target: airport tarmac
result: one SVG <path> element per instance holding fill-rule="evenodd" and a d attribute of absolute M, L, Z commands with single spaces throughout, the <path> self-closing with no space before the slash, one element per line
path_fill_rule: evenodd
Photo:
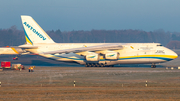
<path fill-rule="evenodd" d="M 89 101 L 93 100 L 104 101 L 113 101 L 125 100 L 129 101 L 136 100 L 167 100 L 165 101 L 174 100 L 180 100 L 180 71 L 176 68 L 172 70 L 169 67 L 168 71 L 165 67 L 155 68 L 131 67 L 111 67 L 113 68 L 107 67 L 96 68 L 88 67 L 90 68 L 84 67 L 50 67 L 36 66 L 33 73 L 28 72 L 28 69 L 22 71 L 10 70 L 6 70 L 0 73 L 0 80 L 1 84 L 0 91 L 0 99 L 5 101 L 10 100 L 15 100 L 13 101 L 19 100 L 58 100 L 84 100 Z M 74 85 L 74 80 L 75 82 L 75 88 Z"/>
<path fill-rule="evenodd" d="M 180 70 L 176 68 L 180 65 L 180 56 L 176 59 L 169 62 L 157 64 L 157 68 L 150 68 L 150 64 L 121 65 L 117 65 L 114 67 L 86 67 L 79 65 L 75 64 L 71 64 L 54 61 L 46 59 L 42 57 L 32 55 L 24 56 L 20 56 L 18 60 L 11 60 L 15 56 L 7 55 L 0 55 L 0 61 L 10 61 L 13 63 L 20 63 L 26 66 L 26 70 L 21 71 L 11 70 L 5 70 L 2 72 L 0 72 L 0 80 L 1 84 L 0 91 L 0 101 L 12 101 L 26 100 L 30 101 L 35 100 L 35 101 L 44 100 L 44 101 L 51 100 L 59 101 L 60 100 L 74 101 L 78 100 L 85 101 L 131 101 L 149 101 L 159 100 L 166 101 L 176 101 L 180 100 Z M 28 65 L 36 65 L 34 72 L 28 73 Z M 172 71 L 171 67 L 175 67 Z M 167 70 L 166 67 L 170 67 Z M 74 85 L 74 80 L 75 82 L 75 88 Z"/>

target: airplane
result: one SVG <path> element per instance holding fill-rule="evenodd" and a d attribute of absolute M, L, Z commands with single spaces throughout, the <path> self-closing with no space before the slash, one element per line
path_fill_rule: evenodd
<path fill-rule="evenodd" d="M 13 47 L 13 46 L 9 47 L 14 53 L 13 52 L 9 52 L 9 53 L 14 54 L 34 54 L 42 56 L 46 58 L 58 61 L 68 62 L 73 63 L 77 63 L 83 65 L 87 67 L 111 67 L 118 64 L 152 64 L 151 67 L 154 68 L 156 67 L 155 63 L 160 63 L 170 61 L 178 57 L 176 53 L 169 49 L 163 46 L 159 43 L 57 43 L 52 40 L 49 36 L 37 23 L 31 16 L 23 15 L 21 15 L 22 24 L 24 29 L 26 44 L 25 44 L 18 46 Z M 7 53 L 3 53 L 2 49 L 0 47 L 0 54 L 5 54 Z"/>

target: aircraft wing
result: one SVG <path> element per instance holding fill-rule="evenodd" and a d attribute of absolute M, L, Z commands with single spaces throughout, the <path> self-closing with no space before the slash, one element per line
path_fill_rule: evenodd
<path fill-rule="evenodd" d="M 71 52 L 76 53 L 86 51 L 90 51 L 94 52 L 94 51 L 109 50 L 118 50 L 123 49 L 123 46 L 119 44 L 107 44 L 103 45 L 93 46 L 86 47 L 76 48 L 68 49 L 53 51 L 40 53 L 43 54 L 49 54 L 64 53 L 70 53 Z"/>

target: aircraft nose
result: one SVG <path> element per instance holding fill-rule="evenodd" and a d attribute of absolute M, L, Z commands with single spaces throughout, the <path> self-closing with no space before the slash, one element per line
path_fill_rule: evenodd
<path fill-rule="evenodd" d="M 172 50 L 171 54 L 175 60 L 178 56 L 178 54 L 173 51 Z"/>

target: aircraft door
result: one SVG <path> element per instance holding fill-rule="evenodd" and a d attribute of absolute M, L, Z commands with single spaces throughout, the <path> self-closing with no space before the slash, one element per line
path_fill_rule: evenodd
<path fill-rule="evenodd" d="M 149 63 L 151 60 L 151 58 L 150 58 L 153 53 L 154 55 L 154 50 L 152 46 L 146 45 L 147 46 L 143 46 L 139 47 L 138 55 L 139 61 L 143 62 L 144 63 Z"/>

